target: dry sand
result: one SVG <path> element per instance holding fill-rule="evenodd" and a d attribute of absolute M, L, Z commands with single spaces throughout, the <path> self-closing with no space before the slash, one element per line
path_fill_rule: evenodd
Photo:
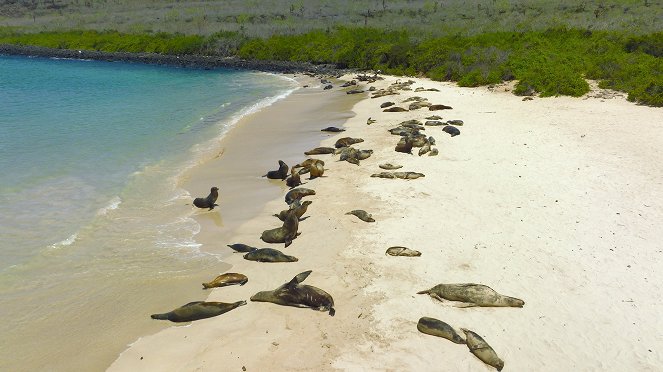
<path fill-rule="evenodd" d="M 357 114 L 345 123 L 347 131 L 324 140 L 322 145 L 332 145 L 338 137 L 349 136 L 366 139 L 354 147 L 376 151 L 358 167 L 330 155 L 314 156 L 326 161 L 326 177 L 309 181 L 303 186 L 317 190 L 305 221 L 300 224 L 301 235 L 287 248 L 272 246 L 300 258 L 297 263 L 263 264 L 243 260 L 239 253 L 226 258 L 233 271 L 249 276 L 247 285 L 214 289 L 209 300 L 233 302 L 281 285 L 301 271 L 314 270 L 304 284 L 314 285 L 334 295 L 336 316 L 305 309 L 254 302 L 221 316 L 171 328 L 139 340 L 110 367 L 110 371 L 191 371 L 196 370 L 263 371 L 323 370 L 466 371 L 494 370 L 469 353 L 466 346 L 417 332 L 416 323 L 421 316 L 439 318 L 457 328 L 469 328 L 482 336 L 505 362 L 504 371 L 651 371 L 663 369 L 663 323 L 659 319 L 662 302 L 663 256 L 663 111 L 592 93 L 596 97 L 523 100 L 500 88 L 462 88 L 417 78 L 412 87 L 439 88 L 439 92 L 400 91 L 400 95 L 361 100 L 351 109 Z M 524 308 L 458 308 L 415 293 L 439 283 L 478 282 L 525 301 Z M 438 127 L 427 127 L 425 133 L 435 137 L 440 155 L 431 157 L 395 153 L 397 138 L 386 131 L 405 119 L 420 119 L 435 114 L 464 121 L 460 136 L 451 138 Z M 270 245 L 258 241 L 261 231 L 280 225 L 271 215 L 285 208 L 282 188 L 277 199 L 269 201 L 259 216 L 239 226 L 230 240 L 220 242 L 212 226 L 203 225 L 200 241 L 206 246 L 216 247 L 236 242 L 265 247 Z M 414 94 L 454 108 L 433 113 L 425 109 L 401 113 L 384 113 L 378 106 L 385 101 L 401 102 Z M 425 178 L 410 180 L 370 178 L 385 161 L 403 165 L 402 170 L 425 173 Z M 423 256 L 414 258 L 385 256 L 386 249 L 397 244 L 421 251 Z M 366 209 L 378 222 L 366 223 L 344 213 L 354 209 Z M 276 167 L 274 160 L 250 173 L 256 174 Z M 397 79 L 389 77 L 372 85 L 384 88 Z M 367 126 L 368 116 L 378 121 Z"/>

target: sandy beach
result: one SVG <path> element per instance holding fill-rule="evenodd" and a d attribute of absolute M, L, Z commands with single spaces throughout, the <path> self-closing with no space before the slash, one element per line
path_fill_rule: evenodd
<path fill-rule="evenodd" d="M 218 157 L 200 165 L 187 176 L 184 187 L 193 195 L 205 196 L 213 184 L 222 189 L 219 210 L 197 212 L 201 233 L 196 237 L 205 251 L 227 255 L 218 272 L 241 272 L 250 279 L 246 285 L 220 288 L 201 293 L 201 300 L 232 302 L 246 299 L 247 305 L 216 317 L 173 326 L 134 342 L 110 367 L 109 371 L 329 371 L 494 371 L 468 351 L 468 347 L 418 332 L 417 321 L 423 316 L 441 319 L 456 329 L 467 328 L 482 336 L 504 362 L 504 371 L 653 371 L 663 369 L 663 324 L 658 320 L 663 299 L 663 227 L 663 110 L 628 103 L 622 95 L 595 90 L 583 98 L 536 98 L 526 101 L 509 93 L 509 85 L 487 88 L 464 88 L 425 79 L 413 79 L 412 90 L 398 90 L 398 94 L 372 99 L 370 93 L 347 95 L 338 88 L 324 93 L 319 86 L 300 89 L 286 99 L 245 118 L 224 139 L 224 150 Z M 281 226 L 273 214 L 287 208 L 283 198 L 288 189 L 283 182 L 260 178 L 281 159 L 291 166 L 307 158 L 302 152 L 317 146 L 333 146 L 337 139 L 350 136 L 365 139 L 353 147 L 375 151 L 358 166 L 338 159 L 338 155 L 314 155 L 325 162 L 325 177 L 305 181 L 304 187 L 316 190 L 304 221 L 299 224 L 300 236 L 288 247 L 260 242 L 261 231 Z M 313 271 L 304 283 L 318 287 L 333 295 L 336 313 L 332 318 L 325 312 L 248 301 L 253 294 L 278 287 L 305 270 Z M 442 283 L 479 283 L 526 302 L 523 308 L 479 307 L 462 308 L 416 293 Z M 439 114 L 444 120 L 463 120 L 459 136 L 451 137 L 438 126 L 426 126 L 424 133 L 436 139 L 437 156 L 398 153 L 393 150 L 400 137 L 387 132 L 405 120 L 421 120 Z M 300 259 L 292 263 L 260 263 L 245 260 L 225 246 L 234 243 L 275 248 Z M 425 108 L 403 112 L 384 112 L 380 105 L 388 100 L 407 108 L 406 98 L 421 96 L 431 103 L 449 105 L 454 109 L 431 112 Z M 426 177 L 411 180 L 372 178 L 383 162 L 402 165 L 402 171 L 422 172 Z M 399 245 L 420 251 L 421 257 L 394 257 L 385 255 L 386 248 Z M 360 87 L 381 89 L 408 78 L 389 77 Z M 377 222 L 369 224 L 344 213 L 357 209 L 367 210 Z M 320 129 L 330 125 L 344 126 L 346 132 L 322 135 Z M 174 299 L 172 310 L 187 302 Z M 415 92 L 417 86 L 439 90 Z M 290 106 L 300 109 L 293 118 Z M 275 138 L 285 146 L 272 146 Z"/>

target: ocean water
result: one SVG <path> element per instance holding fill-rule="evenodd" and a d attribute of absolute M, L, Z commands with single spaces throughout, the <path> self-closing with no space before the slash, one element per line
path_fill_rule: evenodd
<path fill-rule="evenodd" d="M 274 102 L 294 90 L 294 82 L 278 75 L 232 70 L 202 70 L 119 63 L 0 56 L 0 319 L 0 370 L 97 370 L 105 368 L 138 335 L 165 327 L 159 322 L 139 322 L 135 312 L 153 308 L 156 313 L 199 298 L 183 298 L 184 285 L 205 277 L 221 265 L 217 257 L 200 252 L 194 236 L 200 228 L 192 218 L 191 196 L 177 185 L 186 170 L 219 152 L 218 140 L 243 115 Z"/>

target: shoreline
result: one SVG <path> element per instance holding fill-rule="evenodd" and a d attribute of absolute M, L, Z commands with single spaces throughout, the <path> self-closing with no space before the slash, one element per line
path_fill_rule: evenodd
<path fill-rule="evenodd" d="M 662 327 L 655 321 L 662 299 L 651 294 L 661 292 L 663 257 L 657 244 L 663 237 L 656 223 L 663 218 L 663 166 L 651 160 L 663 156 L 663 111 L 636 105 L 621 98 L 550 98 L 525 101 L 508 93 L 507 88 L 462 88 L 421 78 L 412 87 L 438 88 L 439 92 L 404 91 L 378 99 L 365 97 L 351 108 L 357 114 L 344 124 L 347 131 L 320 141 L 325 147 L 346 136 L 364 138 L 355 148 L 375 150 L 358 168 L 331 155 L 313 156 L 325 161 L 325 177 L 309 181 L 303 186 L 317 190 L 307 214 L 310 218 L 300 224 L 300 235 L 289 248 L 259 243 L 299 257 L 296 263 L 262 264 L 243 260 L 240 254 L 228 256 L 227 263 L 250 278 L 248 284 L 212 290 L 209 301 L 233 302 L 285 283 L 301 271 L 314 270 L 305 283 L 325 290 L 333 296 L 337 315 L 256 302 L 223 315 L 168 329 L 137 341 L 110 366 L 109 370 L 188 370 L 223 367 L 228 370 L 431 370 L 444 361 L 457 370 L 492 370 L 461 346 L 416 331 L 416 319 L 426 315 L 480 333 L 504 361 L 506 370 L 539 370 L 544 371 L 585 369 L 655 370 L 663 364 Z M 526 301 L 523 308 L 458 308 L 415 293 L 439 283 L 477 282 Z M 434 136 L 441 154 L 432 157 L 395 153 L 397 138 L 386 131 L 402 121 L 436 115 L 465 121 L 459 137 L 450 138 L 438 127 L 426 127 L 425 134 Z M 260 214 L 236 228 L 232 242 L 255 243 L 261 231 L 278 226 L 271 214 L 285 208 L 281 198 L 268 202 Z M 453 107 L 452 111 L 388 113 L 377 107 L 384 101 L 402 102 L 415 94 Z M 423 172 L 426 176 L 412 181 L 369 178 L 385 162 L 400 163 L 405 171 Z M 385 248 L 400 245 L 421 251 L 422 257 L 385 257 Z M 365 208 L 377 222 L 367 224 L 344 212 Z M 399 79 L 387 77 L 373 85 L 384 87 Z M 624 122 L 638 123 L 637 131 Z M 368 116 L 378 121 L 366 126 Z"/>

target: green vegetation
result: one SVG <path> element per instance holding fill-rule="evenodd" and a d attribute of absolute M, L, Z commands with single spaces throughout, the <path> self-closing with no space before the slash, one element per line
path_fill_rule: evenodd
<path fill-rule="evenodd" d="M 0 3 L 0 43 L 35 45 L 57 48 L 97 50 L 111 52 L 152 52 L 166 54 L 201 54 L 244 57 L 248 59 L 293 61 L 334 64 L 340 67 L 381 70 L 396 75 L 427 76 L 435 80 L 454 81 L 463 86 L 489 85 L 508 80 L 518 80 L 514 93 L 523 95 L 537 93 L 543 96 L 567 95 L 579 96 L 590 90 L 586 79 L 598 80 L 600 87 L 628 92 L 628 100 L 655 106 L 663 106 L 663 6 L 659 0 L 481 0 L 470 2 L 463 0 L 356 0 L 350 3 L 340 0 L 310 1 L 212 0 L 202 1 L 112 0 L 11 0 Z"/>

